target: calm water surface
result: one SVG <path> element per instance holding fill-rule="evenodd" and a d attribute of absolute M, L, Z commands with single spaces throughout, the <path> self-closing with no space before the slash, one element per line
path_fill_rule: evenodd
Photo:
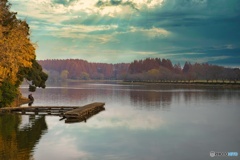
<path fill-rule="evenodd" d="M 218 157 L 210 158 L 209 151 L 224 152 L 234 151 L 240 153 L 240 90 L 192 89 L 185 89 L 170 87 L 170 88 L 158 86 L 105 84 L 65 83 L 66 84 L 50 86 L 44 90 L 38 89 L 33 95 L 35 99 L 33 106 L 46 105 L 79 106 L 94 102 L 106 102 L 105 106 L 106 110 L 92 117 L 85 123 L 64 124 L 64 121 L 59 121 L 59 117 L 23 116 L 8 115 L 0 116 L 0 159 L 13 160 L 17 159 L 25 160 L 29 159 L 40 160 L 152 160 L 189 160 L 228 159 L 233 160 L 240 157 Z M 20 88 L 24 96 L 29 94 L 27 87 Z"/>

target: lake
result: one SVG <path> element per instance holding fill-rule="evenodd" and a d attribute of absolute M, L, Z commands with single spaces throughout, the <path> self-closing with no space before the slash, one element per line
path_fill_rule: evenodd
<path fill-rule="evenodd" d="M 26 160 L 30 159 L 39 160 L 135 160 L 185 160 L 236 159 L 240 157 L 210 157 L 210 151 L 221 152 L 240 152 L 240 90 L 228 90 L 212 88 L 184 88 L 172 86 L 150 85 L 123 85 L 119 84 L 75 83 L 72 82 L 48 86 L 46 89 L 38 89 L 33 94 L 35 100 L 32 106 L 52 106 L 80 106 L 94 102 L 105 102 L 105 110 L 87 120 L 87 122 L 75 123 L 67 124 L 63 121 L 59 121 L 59 117 L 53 116 L 0 115 L 0 160 Z M 27 86 L 22 86 L 21 91 L 25 97 L 29 94 Z"/>

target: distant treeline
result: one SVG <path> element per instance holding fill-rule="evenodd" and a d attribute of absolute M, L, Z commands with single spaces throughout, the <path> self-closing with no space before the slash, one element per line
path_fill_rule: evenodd
<path fill-rule="evenodd" d="M 171 61 L 168 59 L 164 59 L 156 58 L 154 59 L 148 58 L 144 60 L 142 60 L 136 61 L 136 60 L 129 65 L 128 73 L 126 79 L 127 80 L 144 80 L 149 80 L 172 81 L 179 81 L 183 80 L 188 81 L 201 80 L 205 80 L 207 81 L 212 80 L 219 81 L 217 80 L 228 81 L 232 81 L 236 82 L 236 81 L 240 80 L 240 69 L 238 68 L 226 68 L 222 66 L 213 65 L 206 63 L 199 63 L 191 64 L 190 62 L 186 62 L 182 68 L 179 64 L 175 64 L 173 65 Z"/>
<path fill-rule="evenodd" d="M 180 64 L 172 64 L 171 60 L 167 59 L 153 58 L 147 58 L 143 60 L 136 60 L 131 63 L 110 64 L 102 63 L 91 63 L 84 60 L 77 59 L 57 60 L 44 60 L 38 61 L 46 71 L 49 75 L 49 79 L 54 81 L 56 80 L 77 79 L 86 80 L 91 79 L 98 80 L 102 79 L 109 80 L 120 80 L 143 81 L 148 80 L 169 81 L 169 80 L 173 81 L 186 80 L 184 81 L 205 80 L 207 81 L 212 80 L 233 81 L 235 82 L 240 80 L 240 68 L 226 68 L 222 66 L 213 65 L 206 63 L 199 63 L 191 64 L 190 62 L 186 62 L 182 68 Z"/>
<path fill-rule="evenodd" d="M 49 76 L 49 80 L 55 81 L 58 80 L 74 79 L 83 80 L 87 80 L 92 79 L 97 80 L 110 79 L 108 80 L 119 79 L 123 79 L 124 75 L 126 75 L 128 70 L 129 64 L 124 63 L 116 64 L 96 63 L 91 63 L 84 60 L 76 59 L 67 59 L 65 60 L 42 60 L 38 61 L 45 70 Z"/>

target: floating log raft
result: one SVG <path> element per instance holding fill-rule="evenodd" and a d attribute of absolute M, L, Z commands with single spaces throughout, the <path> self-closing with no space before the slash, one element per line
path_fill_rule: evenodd
<path fill-rule="evenodd" d="M 9 113 L 16 113 L 24 115 L 50 115 L 63 117 L 61 118 L 63 119 L 67 118 L 66 119 L 65 121 L 66 123 L 77 122 L 85 121 L 92 116 L 106 109 L 104 107 L 105 103 L 96 102 L 81 107 L 77 106 L 41 106 L 21 107 L 14 107 L 4 108 L 0 109 L 0 114 Z"/>

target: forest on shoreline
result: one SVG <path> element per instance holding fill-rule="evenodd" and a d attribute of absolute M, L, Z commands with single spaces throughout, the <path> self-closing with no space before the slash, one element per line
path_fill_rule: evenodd
<path fill-rule="evenodd" d="M 235 83 L 240 80 L 240 68 L 227 68 L 222 66 L 214 65 L 206 63 L 194 63 L 186 62 L 183 67 L 179 64 L 173 64 L 170 59 L 151 58 L 147 58 L 143 60 L 136 60 L 130 63 L 109 64 L 105 63 L 94 63 L 88 62 L 84 60 L 78 59 L 54 60 L 41 60 L 37 62 L 43 67 L 45 72 L 49 75 L 49 81 L 66 81 L 67 79 L 76 80 L 115 80 L 147 82 L 147 81 L 170 82 L 172 81 L 177 82 L 192 82 L 205 83 L 216 82 L 221 83 L 231 82 Z"/>

